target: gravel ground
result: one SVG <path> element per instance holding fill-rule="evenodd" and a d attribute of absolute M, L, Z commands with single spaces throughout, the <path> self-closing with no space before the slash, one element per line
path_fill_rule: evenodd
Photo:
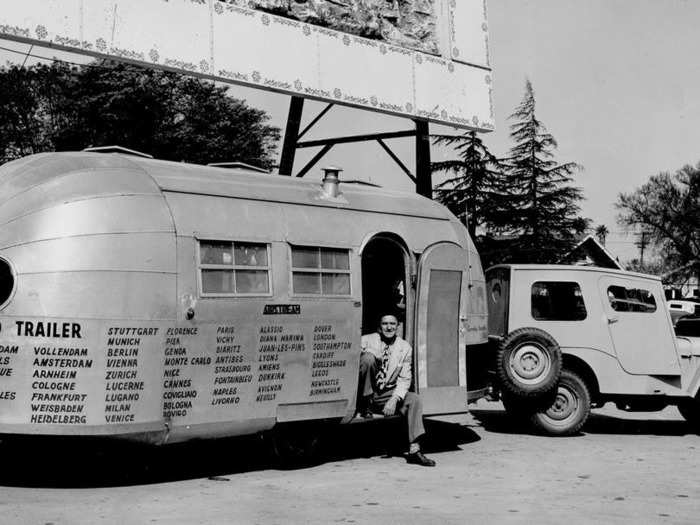
<path fill-rule="evenodd" d="M 383 421 L 345 427 L 329 437 L 320 465 L 284 470 L 270 458 L 264 442 L 256 438 L 189 443 L 160 449 L 99 443 L 39 441 L 1 444 L 0 504 L 2 524 L 74 525 L 87 524 L 264 524 L 395 523 L 410 524 L 555 523 L 698 523 L 700 482 L 696 466 L 700 439 L 673 408 L 659 413 L 629 414 L 607 408 L 595 411 L 581 435 L 569 438 L 550 438 L 531 434 L 513 425 L 499 404 L 480 401 L 468 415 L 429 421 L 425 451 L 439 463 L 435 469 L 412 466 L 389 445 L 403 437 L 400 426 Z"/>

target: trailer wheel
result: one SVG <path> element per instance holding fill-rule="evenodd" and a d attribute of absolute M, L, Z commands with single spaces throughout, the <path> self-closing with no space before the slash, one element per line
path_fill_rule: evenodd
<path fill-rule="evenodd" d="M 318 460 L 318 454 L 321 442 L 321 430 L 317 425 L 303 425 L 283 424 L 275 426 L 269 433 L 272 451 L 276 459 L 282 467 L 289 468 L 296 468 L 308 466 L 315 464 Z"/>
<path fill-rule="evenodd" d="M 538 397 L 551 392 L 554 388 L 560 375 L 562 359 L 560 347 L 553 337 L 541 329 L 529 327 L 517 329 L 510 333 L 500 342 L 497 352 L 497 372 L 502 389 L 519 397 L 526 398 Z"/>
<path fill-rule="evenodd" d="M 531 421 L 536 429 L 546 434 L 554 436 L 566 436 L 575 434 L 580 430 L 590 415 L 591 405 L 591 398 L 587 385 L 579 375 L 569 370 L 562 370 L 553 403 L 545 410 L 535 412 L 531 417 Z"/>
<path fill-rule="evenodd" d="M 682 402 L 678 406 L 678 410 L 683 417 L 696 431 L 700 431 L 700 401 L 697 399 L 689 399 Z"/>

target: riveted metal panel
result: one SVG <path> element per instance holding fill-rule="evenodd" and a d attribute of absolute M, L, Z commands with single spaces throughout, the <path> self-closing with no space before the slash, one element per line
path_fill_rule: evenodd
<path fill-rule="evenodd" d="M 89 198 L 110 196 L 112 195 L 159 194 L 159 190 L 155 183 L 141 172 L 122 168 L 111 168 L 107 169 L 95 169 L 73 172 L 37 181 L 35 185 L 24 188 L 18 188 L 13 192 L 9 190 L 2 194 L 4 199 L 0 204 L 0 224 L 6 223 L 11 220 L 34 211 L 73 201 L 84 200 Z M 28 183 L 31 176 L 23 182 Z"/>
<path fill-rule="evenodd" d="M 64 272 L 99 271 L 115 271 L 119 270 L 130 271 L 175 273 L 176 269 L 175 264 L 175 236 L 171 233 L 130 233 L 126 234 L 105 234 L 59 238 L 22 244 L 2 250 L 0 254 L 10 261 L 18 274 Z"/>
<path fill-rule="evenodd" d="M 34 155 L 18 160 L 0 166 L 0 194 L 5 198 L 10 198 L 18 194 L 62 176 L 82 171 L 88 179 L 93 172 L 104 169 L 116 169 L 126 171 L 132 171 L 137 168 L 126 156 L 76 152 L 69 153 L 47 153 Z M 118 178 L 110 181 L 110 185 L 119 184 Z M 100 181 L 96 180 L 94 188 Z M 145 180 L 143 184 L 149 184 Z"/>
<path fill-rule="evenodd" d="M 289 242 L 295 244 L 320 244 L 328 246 L 358 247 L 369 232 L 390 231 L 404 238 L 412 250 L 420 252 L 439 236 L 457 242 L 457 235 L 448 220 L 429 220 L 407 216 L 363 212 L 358 210 L 314 206 L 292 205 L 282 206 L 278 203 L 175 193 L 165 193 L 177 226 L 178 234 L 201 236 L 208 238 L 234 239 L 254 241 L 263 239 Z"/>
<path fill-rule="evenodd" d="M 68 203 L 32 212 L 5 224 L 0 231 L 0 248 L 34 241 L 73 236 L 112 233 L 141 232 L 166 232 L 173 231 L 172 221 L 161 195 L 145 196 L 137 195 L 96 198 Z"/>
<path fill-rule="evenodd" d="M 106 318 L 143 320 L 175 318 L 176 278 L 175 273 L 153 272 L 90 271 L 30 274 L 18 275 L 17 286 L 14 298 L 3 310 L 3 314 L 9 315 L 90 318 L 102 319 Z"/>

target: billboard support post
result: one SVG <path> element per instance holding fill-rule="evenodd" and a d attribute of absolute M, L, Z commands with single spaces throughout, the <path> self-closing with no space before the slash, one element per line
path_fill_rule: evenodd
<path fill-rule="evenodd" d="M 416 181 L 416 192 L 421 195 L 432 199 L 432 186 L 431 163 L 430 149 L 429 126 L 428 120 L 414 120 L 416 128 L 416 169 L 415 173 Z"/>
<path fill-rule="evenodd" d="M 283 147 L 280 160 L 279 173 L 281 175 L 291 176 L 295 158 L 296 149 L 304 103 L 304 98 L 295 96 L 291 96 L 290 105 L 283 143 Z"/>

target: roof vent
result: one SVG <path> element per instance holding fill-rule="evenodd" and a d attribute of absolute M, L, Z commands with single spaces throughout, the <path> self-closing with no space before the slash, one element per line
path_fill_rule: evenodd
<path fill-rule="evenodd" d="M 339 175 L 343 169 L 331 166 L 329 167 L 323 168 L 324 176 L 322 180 L 322 191 L 325 197 L 334 199 L 339 197 L 341 195 L 339 187 Z"/>
<path fill-rule="evenodd" d="M 207 166 L 231 169 L 241 169 L 263 173 L 269 174 L 270 172 L 261 167 L 252 165 L 242 162 L 235 161 L 233 162 L 207 163 Z"/>
<path fill-rule="evenodd" d="M 114 145 L 109 146 L 90 147 L 81 150 L 85 152 L 110 153 L 116 153 L 137 156 L 139 157 L 153 159 L 153 156 L 148 154 L 133 150 L 120 146 Z"/>

